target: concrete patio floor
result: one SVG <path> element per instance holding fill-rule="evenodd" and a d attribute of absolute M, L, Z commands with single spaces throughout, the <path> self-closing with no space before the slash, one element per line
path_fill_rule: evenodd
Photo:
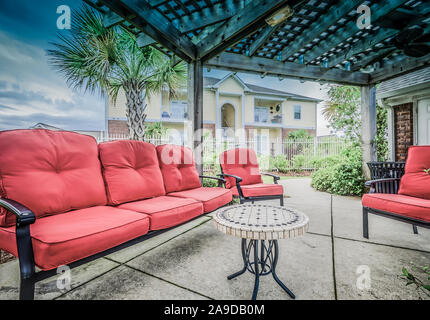
<path fill-rule="evenodd" d="M 370 239 L 366 240 L 362 237 L 361 220 L 361 202 L 359 198 L 334 196 L 311 189 L 310 178 L 282 180 L 288 197 L 284 204 L 301 210 L 310 217 L 309 232 L 302 237 L 280 241 L 280 258 L 277 269 L 278 276 L 295 294 L 298 299 L 430 299 L 412 286 L 405 286 L 405 281 L 400 278 L 401 269 L 412 261 L 417 265 L 430 265 L 430 230 L 419 228 L 419 235 L 414 235 L 410 225 L 372 215 L 369 217 Z M 36 284 L 36 299 L 250 299 L 253 287 L 253 276 L 247 273 L 228 281 L 225 276 L 241 269 L 240 239 L 225 235 L 215 230 L 209 216 L 205 216 L 144 242 L 71 270 L 71 289 L 60 291 L 57 287 L 57 276 Z M 0 299 L 18 299 L 19 264 L 14 260 L 0 266 Z M 261 278 L 258 299 L 290 299 L 271 277 Z M 360 265 L 370 270 L 370 289 L 358 289 L 356 284 Z M 267 201 L 277 205 L 277 201 Z"/>

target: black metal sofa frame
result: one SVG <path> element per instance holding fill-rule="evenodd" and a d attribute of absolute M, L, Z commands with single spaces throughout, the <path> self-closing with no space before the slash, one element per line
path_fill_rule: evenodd
<path fill-rule="evenodd" d="M 36 221 L 36 217 L 30 209 L 19 203 L 11 199 L 0 198 L 0 207 L 4 208 L 15 215 L 16 219 L 16 235 L 17 247 L 20 270 L 20 281 L 19 296 L 20 300 L 34 300 L 35 283 L 56 275 L 56 269 L 36 272 L 34 258 L 32 243 L 30 232 L 30 225 Z M 167 229 L 151 231 L 144 235 L 104 251 L 74 262 L 67 266 L 72 269 L 81 265 L 97 259 L 141 242 L 185 224 L 212 212 L 208 212 L 198 216 L 183 223 Z M 214 179 L 218 181 L 218 186 L 221 187 L 226 183 L 225 179 L 219 177 L 203 176 L 201 174 L 200 179 Z"/>

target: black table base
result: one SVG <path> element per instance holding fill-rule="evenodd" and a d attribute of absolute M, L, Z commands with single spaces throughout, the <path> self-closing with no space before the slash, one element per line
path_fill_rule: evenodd
<path fill-rule="evenodd" d="M 258 292 L 260 275 L 261 276 L 272 274 L 274 279 L 291 298 L 295 299 L 295 295 L 288 289 L 278 277 L 276 273 L 276 266 L 278 261 L 279 249 L 277 240 L 252 240 L 242 239 L 242 244 L 241 246 L 244 265 L 243 269 L 227 277 L 230 280 L 242 274 L 247 270 L 255 275 L 255 283 L 252 298 L 252 300 L 255 300 Z M 259 248 L 259 241 L 260 243 L 260 251 Z"/>

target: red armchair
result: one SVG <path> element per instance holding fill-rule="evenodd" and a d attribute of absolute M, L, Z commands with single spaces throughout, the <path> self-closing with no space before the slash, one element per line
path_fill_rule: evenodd
<path fill-rule="evenodd" d="M 230 188 L 234 196 L 240 198 L 240 203 L 272 199 L 280 199 L 280 205 L 283 206 L 283 186 L 278 184 L 279 176 L 269 173 L 264 173 L 260 172 L 256 154 L 254 150 L 242 148 L 236 148 L 224 152 L 220 154 L 221 174 L 219 175 L 226 179 L 226 188 Z M 267 184 L 263 183 L 261 175 L 273 176 L 274 184 Z"/>
<path fill-rule="evenodd" d="M 430 228 L 430 146 L 411 146 L 408 151 L 408 156 L 405 167 L 405 174 L 400 178 L 390 178 L 373 180 L 366 183 L 370 190 L 369 194 L 365 194 L 362 199 L 363 213 L 363 236 L 368 239 L 369 238 L 368 225 L 368 214 L 370 213 L 408 223 L 412 224 L 414 233 L 418 233 L 417 226 L 426 228 Z"/>

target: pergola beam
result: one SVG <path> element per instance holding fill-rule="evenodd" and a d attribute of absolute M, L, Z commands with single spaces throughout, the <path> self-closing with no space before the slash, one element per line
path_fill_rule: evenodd
<path fill-rule="evenodd" d="M 375 86 L 361 86 L 361 135 L 362 157 L 362 164 L 363 172 L 365 176 L 366 180 L 370 180 L 370 171 L 367 165 L 368 162 L 375 161 L 377 160 L 377 156 L 376 151 L 374 140 L 376 135 L 376 90 Z"/>
<path fill-rule="evenodd" d="M 186 33 L 207 27 L 214 24 L 228 19 L 235 15 L 238 11 L 240 7 L 232 0 L 229 0 L 224 3 L 220 3 L 215 5 L 211 7 L 204 8 L 199 12 L 194 12 L 190 15 L 185 16 L 179 19 L 172 20 L 172 22 L 178 29 L 181 33 Z"/>
<path fill-rule="evenodd" d="M 391 37 L 399 33 L 399 30 L 389 29 L 380 29 L 372 36 L 364 37 L 362 40 L 358 41 L 347 48 L 345 48 L 338 53 L 338 54 L 328 58 L 327 67 L 329 68 L 334 67 L 339 64 L 362 52 L 365 52 L 366 50 L 371 48 L 378 43 L 382 42 L 382 41 Z"/>
<path fill-rule="evenodd" d="M 350 72 L 338 69 L 332 69 L 322 68 L 318 66 L 312 66 L 289 62 L 283 62 L 271 59 L 256 57 L 248 57 L 243 55 L 231 53 L 223 53 L 216 57 L 204 62 L 204 67 L 209 67 L 235 71 L 240 72 L 247 72 L 261 74 L 265 73 L 277 77 L 287 77 L 315 81 L 324 81 L 342 84 L 355 85 L 367 85 L 369 81 L 369 75 L 364 73 L 356 72 Z"/>
<path fill-rule="evenodd" d="M 278 26 L 266 26 L 266 27 L 262 29 L 261 33 L 257 36 L 259 37 L 253 41 L 250 46 L 248 56 L 253 56 L 262 45 L 264 45 L 276 30 Z"/>
<path fill-rule="evenodd" d="M 397 35 L 401 31 L 394 29 L 386 29 L 380 28 L 376 33 L 371 36 L 365 36 L 362 40 L 358 41 L 352 45 L 347 49 L 341 50 L 341 52 L 336 55 L 329 58 L 327 66 L 328 68 L 333 67 L 342 62 L 349 59 L 357 54 L 365 51 L 371 48 L 378 43 L 382 42 L 382 41 Z M 421 24 L 420 23 L 427 18 L 422 18 L 414 21 L 411 25 Z M 424 30 L 424 34 L 430 33 L 430 26 L 428 25 Z"/>
<path fill-rule="evenodd" d="M 393 62 L 381 68 L 370 74 L 370 78 L 369 83 L 373 84 L 378 83 L 382 81 L 388 80 L 394 77 L 421 69 L 430 65 L 430 54 L 419 58 L 415 58 L 407 57 L 397 61 L 393 61 Z"/>
<path fill-rule="evenodd" d="M 199 57 L 204 61 L 224 51 L 231 46 L 252 34 L 262 27 L 266 25 L 265 19 L 291 1 L 285 0 L 257 0 L 250 3 L 209 35 L 198 43 L 199 53 Z"/>
<path fill-rule="evenodd" d="M 312 23 L 309 28 L 307 28 L 299 38 L 295 39 L 295 42 L 291 45 L 289 45 L 282 50 L 281 55 L 281 60 L 286 61 L 290 57 L 308 44 L 310 43 L 322 33 L 329 29 L 330 25 L 331 26 L 341 18 L 347 14 L 363 2 L 362 0 L 349 0 L 345 1 L 336 8 L 323 15 L 317 20 Z"/>
<path fill-rule="evenodd" d="M 374 51 L 369 52 L 369 54 L 364 57 L 360 59 L 358 63 L 351 66 L 350 71 L 358 71 L 363 68 L 373 63 L 377 62 L 381 60 L 388 55 L 392 53 L 395 49 L 396 48 L 382 48 L 377 50 L 376 52 Z"/>
<path fill-rule="evenodd" d="M 317 58 L 330 51 L 330 49 L 334 48 L 361 30 L 357 27 L 355 18 L 344 26 L 335 31 L 335 33 L 329 36 L 325 39 L 319 42 L 309 51 L 305 53 L 305 58 L 308 62 L 312 61 Z M 396 9 L 405 3 L 410 0 L 384 0 L 374 4 L 371 8 L 371 14 L 372 24 L 380 18 L 388 14 L 392 11 Z"/>
<path fill-rule="evenodd" d="M 136 17 L 129 21 L 142 31 L 148 35 L 157 42 L 161 44 L 188 62 L 195 59 L 197 54 L 197 48 L 187 37 L 182 35 L 171 23 L 168 19 L 163 16 L 158 10 L 152 8 L 146 1 L 134 0 L 125 0 L 121 1 L 117 0 L 101 0 L 102 3 L 124 18 L 127 19 L 130 14 L 134 14 Z"/>

